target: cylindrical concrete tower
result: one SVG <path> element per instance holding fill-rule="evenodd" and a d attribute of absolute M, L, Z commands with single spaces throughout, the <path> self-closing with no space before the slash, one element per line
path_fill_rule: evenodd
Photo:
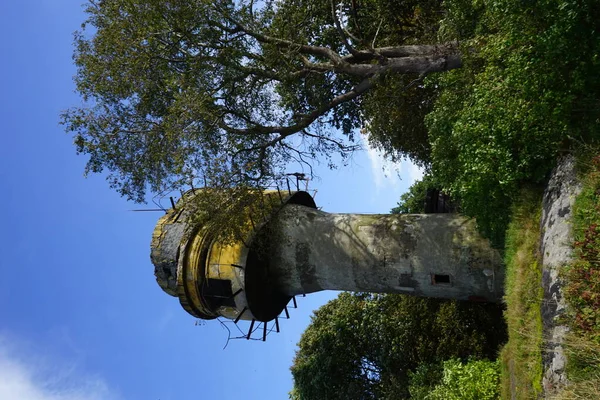
<path fill-rule="evenodd" d="M 191 314 L 199 318 L 210 319 L 221 316 L 235 320 L 245 319 L 267 322 L 278 316 L 293 296 L 324 290 L 341 290 L 386 293 L 401 293 L 426 297 L 495 302 L 501 301 L 503 292 L 503 270 L 501 257 L 477 231 L 473 220 L 457 214 L 387 215 L 331 214 L 317 210 L 314 200 L 307 192 L 266 191 L 260 206 L 269 210 L 255 216 L 252 230 L 247 240 L 224 244 L 209 229 L 196 223 L 189 206 L 195 195 L 188 193 L 158 221 L 152 240 L 152 258 L 158 283 L 165 292 L 178 297 L 182 306 Z"/>

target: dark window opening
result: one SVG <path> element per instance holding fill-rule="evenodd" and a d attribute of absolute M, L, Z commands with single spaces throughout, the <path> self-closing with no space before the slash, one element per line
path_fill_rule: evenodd
<path fill-rule="evenodd" d="M 215 309 L 222 306 L 236 307 L 232 291 L 230 280 L 211 279 L 210 278 L 203 282 L 202 289 L 202 294 L 204 299 L 211 308 Z"/>
<path fill-rule="evenodd" d="M 411 274 L 403 273 L 401 273 L 399 280 L 399 285 L 403 287 L 410 287 L 414 286 L 413 281 L 412 283 L 412 278 Z"/>
<path fill-rule="evenodd" d="M 450 284 L 450 275 L 433 274 L 433 283 L 436 284 Z"/>

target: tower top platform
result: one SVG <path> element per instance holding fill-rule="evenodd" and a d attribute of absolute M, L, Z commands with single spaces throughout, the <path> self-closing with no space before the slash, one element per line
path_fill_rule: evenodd
<path fill-rule="evenodd" d="M 201 190 L 187 191 L 157 222 L 151 239 L 151 260 L 154 265 L 157 283 L 165 293 L 178 298 L 183 308 L 194 317 L 205 319 L 213 319 L 220 316 L 236 320 L 242 319 L 249 320 L 270 321 L 281 313 L 291 298 L 270 285 L 267 276 L 269 267 L 264 264 L 264 258 L 257 254 L 256 238 L 259 231 L 287 204 L 296 204 L 316 209 L 316 205 L 310 193 L 302 191 L 267 190 L 261 193 L 257 200 L 243 207 L 245 229 L 240 229 L 244 236 L 224 241 L 219 235 L 220 226 L 198 207 L 196 201 Z"/>

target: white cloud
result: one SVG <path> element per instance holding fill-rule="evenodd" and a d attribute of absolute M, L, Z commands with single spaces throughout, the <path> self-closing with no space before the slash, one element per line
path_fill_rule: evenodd
<path fill-rule="evenodd" d="M 7 400 L 116 400 L 118 397 L 101 378 L 79 374 L 75 365 L 67 366 L 54 363 L 44 356 L 25 354 L 19 351 L 14 344 L 10 344 L 6 338 L 0 337 L 0 399 Z"/>
<path fill-rule="evenodd" d="M 423 178 L 424 173 L 423 169 L 422 169 L 413 163 L 409 161 L 405 161 L 402 163 L 408 166 L 408 178 L 410 181 L 411 186 L 414 181 L 419 180 Z"/>
<path fill-rule="evenodd" d="M 361 135 L 361 139 L 363 146 L 366 150 L 371 166 L 371 171 L 375 187 L 378 192 L 384 189 L 391 189 L 395 191 L 399 189 L 400 180 L 403 180 L 409 187 L 416 180 L 421 179 L 423 175 L 423 171 L 409 160 L 404 160 L 398 163 L 392 162 L 385 157 L 382 151 L 375 148 L 371 147 L 368 140 L 368 136 Z"/>
<path fill-rule="evenodd" d="M 376 190 L 379 191 L 387 187 L 391 186 L 395 188 L 398 184 L 398 180 L 397 176 L 401 171 L 402 164 L 394 164 L 385 158 L 381 151 L 370 146 L 367 138 L 363 138 L 361 134 L 361 139 L 366 150 L 371 166 L 371 171 Z"/>

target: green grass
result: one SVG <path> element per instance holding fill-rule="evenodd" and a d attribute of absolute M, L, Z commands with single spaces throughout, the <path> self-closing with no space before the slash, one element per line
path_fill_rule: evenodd
<path fill-rule="evenodd" d="M 578 164 L 581 171 L 579 177 L 583 185 L 582 191 L 575 201 L 573 212 L 574 260 L 564 271 L 563 276 L 565 280 L 564 295 L 570 307 L 564 321 L 573 331 L 565 338 L 564 347 L 568 359 L 567 374 L 570 384 L 553 398 L 558 400 L 593 399 L 600 398 L 600 157 L 597 150 L 588 150 L 588 155 L 580 155 Z M 509 331 L 509 340 L 501 352 L 501 388 L 502 398 L 537 399 L 542 393 L 541 381 L 543 370 L 541 355 L 542 347 L 542 323 L 540 310 L 543 294 L 538 249 L 540 234 L 541 190 L 528 188 L 522 191 L 519 199 L 513 207 L 511 220 L 506 237 L 505 258 L 506 266 L 505 299 L 507 307 L 505 314 Z"/>
<path fill-rule="evenodd" d="M 574 255 L 575 259 L 565 270 L 563 275 L 565 279 L 564 294 L 569 306 L 569 310 L 565 322 L 573 329 L 564 342 L 567 358 L 567 374 L 570 384 L 554 398 L 563 400 L 580 399 L 600 399 L 600 229 L 600 159 L 597 148 L 592 151 L 593 156 L 587 155 L 580 156 L 579 165 L 581 172 L 579 177 L 583 186 L 581 194 L 576 199 L 573 212 Z"/>
<path fill-rule="evenodd" d="M 506 269 L 505 300 L 507 307 L 505 314 L 510 338 L 500 353 L 501 365 L 501 398 L 510 399 L 513 392 L 517 399 L 536 399 L 541 392 L 542 364 L 541 352 L 542 344 L 542 330 L 541 307 L 543 292 L 541 285 L 541 266 L 539 262 L 538 246 L 540 235 L 540 222 L 542 191 L 536 188 L 527 188 L 522 191 L 518 200 L 512 208 L 512 215 L 506 237 L 505 258 Z"/>
<path fill-rule="evenodd" d="M 595 342 L 577 334 L 571 334 L 566 337 L 564 344 L 566 354 L 568 359 L 567 368 L 567 374 L 570 384 L 553 398 L 557 400 L 579 400 L 600 399 L 600 345 Z"/>
<path fill-rule="evenodd" d="M 569 322 L 574 332 L 600 344 L 600 156 L 596 155 L 586 161 L 580 161 L 579 165 L 586 167 L 580 178 L 583 186 L 582 191 L 575 201 L 573 214 L 574 254 L 575 258 L 572 264 L 565 269 L 564 277 L 567 282 L 564 291 L 566 299 L 570 307 Z"/>

